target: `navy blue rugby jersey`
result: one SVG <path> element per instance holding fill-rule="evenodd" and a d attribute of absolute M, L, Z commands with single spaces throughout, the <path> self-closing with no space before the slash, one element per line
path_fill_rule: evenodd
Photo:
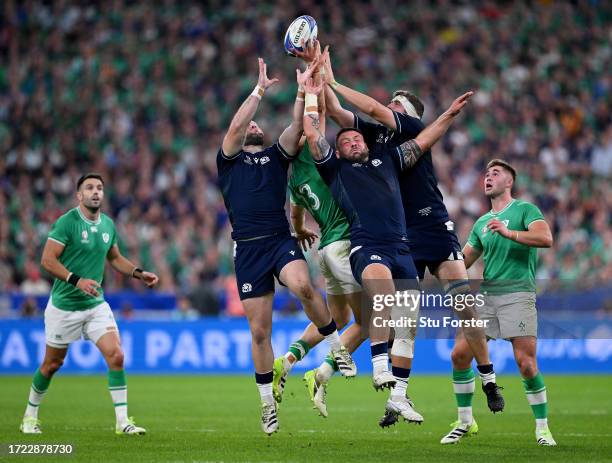
<path fill-rule="evenodd" d="M 325 157 L 315 163 L 321 176 L 330 189 L 334 198 L 349 220 L 351 235 L 351 243 L 353 247 L 366 244 L 396 243 L 400 241 L 407 241 L 404 211 L 401 199 L 398 176 L 403 164 L 403 158 L 394 150 L 382 151 L 374 155 L 370 154 L 369 158 L 365 163 L 354 162 L 337 158 L 334 149 L 330 148 Z"/>
<path fill-rule="evenodd" d="M 412 168 L 406 169 L 400 174 L 400 186 L 403 205 L 404 205 L 408 237 L 412 240 L 419 237 L 415 235 L 416 230 L 432 227 L 450 220 L 440 191 L 432 160 L 431 150 L 427 150 Z M 367 122 L 355 115 L 355 126 L 363 132 L 366 143 L 372 153 L 391 147 L 395 148 L 406 141 L 415 138 L 425 127 L 420 119 L 394 112 L 398 131 L 393 131 L 378 123 Z"/>
<path fill-rule="evenodd" d="M 232 239 L 239 240 L 280 233 L 289 233 L 289 225 L 286 217 L 285 208 L 289 164 L 294 159 L 277 143 L 257 153 L 250 153 L 242 150 L 235 157 L 226 157 L 221 148 L 217 155 L 217 163 L 219 184 L 233 229 L 232 234 Z"/>

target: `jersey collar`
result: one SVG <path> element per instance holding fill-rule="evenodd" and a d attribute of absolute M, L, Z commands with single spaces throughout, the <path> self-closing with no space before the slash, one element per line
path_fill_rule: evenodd
<path fill-rule="evenodd" d="M 95 222 L 88 219 L 84 216 L 78 205 L 75 209 L 76 209 L 81 219 L 87 223 L 91 225 L 99 225 L 101 221 L 101 213 L 98 218 Z"/>
<path fill-rule="evenodd" d="M 506 210 L 512 205 L 515 203 L 515 198 L 513 198 L 503 209 L 499 211 L 494 211 L 492 208 L 489 212 L 493 215 L 498 215 L 505 211 Z"/>

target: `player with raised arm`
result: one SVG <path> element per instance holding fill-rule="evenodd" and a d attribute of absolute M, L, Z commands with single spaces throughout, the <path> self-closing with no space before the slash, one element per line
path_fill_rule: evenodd
<path fill-rule="evenodd" d="M 402 147 L 370 153 L 360 130 L 353 127 L 342 128 L 336 136 L 336 150 L 332 149 L 320 130 L 320 115 L 318 111 L 317 96 L 323 86 L 316 86 L 310 78 L 305 86 L 306 94 L 304 129 L 311 152 L 323 180 L 329 185 L 334 197 L 347 216 L 351 229 L 351 266 L 355 279 L 361 283 L 369 298 L 373 298 L 377 295 L 395 295 L 394 278 L 410 282 L 411 289 L 418 288 L 417 273 L 411 258 L 406 236 L 404 212 L 399 191 L 399 175 L 402 170 L 411 166 L 445 133 L 455 117 L 467 103 L 473 92 L 468 92 L 455 100 L 449 109 L 414 139 L 406 142 Z M 388 374 L 388 358 L 386 351 L 389 334 L 388 324 L 382 323 L 394 311 L 382 309 L 372 320 L 379 318 L 378 330 L 374 330 L 375 323 L 370 323 L 370 334 L 375 386 L 394 385 L 385 409 L 409 421 L 421 423 L 424 419 L 414 409 L 405 395 L 409 370 L 406 365 L 411 356 L 413 341 L 409 336 L 402 335 L 397 337 L 392 349 L 393 376 Z M 392 378 L 377 385 L 376 378 L 386 374 Z"/>
<path fill-rule="evenodd" d="M 424 278 L 426 268 L 443 284 L 445 292 L 462 298 L 471 291 L 460 245 L 438 187 L 430 150 L 426 150 L 411 168 L 404 169 L 400 177 L 400 187 L 406 220 L 407 234 L 413 259 L 420 279 Z M 328 50 L 322 56 L 327 85 L 325 89 L 330 117 L 342 127 L 355 126 L 363 132 L 365 141 L 373 151 L 383 150 L 390 146 L 399 146 L 408 139 L 416 137 L 425 127 L 421 120 L 424 110 L 422 102 L 414 95 L 404 90 L 397 90 L 387 106 L 366 95 L 335 81 Z M 489 408 L 494 412 L 503 411 L 504 403 L 489 355 L 484 330 L 476 326 L 462 328 L 475 357 Z M 334 91 L 356 108 L 380 123 L 368 122 L 342 107 Z M 463 320 L 474 320 L 478 318 L 474 307 L 468 307 L 463 310 L 454 312 Z M 395 423 L 394 417 L 386 414 L 379 424 L 384 427 Z M 453 371 L 453 376 L 459 381 L 467 376 L 474 377 L 473 373 Z"/>
<path fill-rule="evenodd" d="M 550 248 L 553 243 L 551 231 L 540 210 L 531 203 L 513 198 L 511 192 L 516 176 L 516 171 L 511 165 L 501 159 L 494 159 L 487 164 L 483 193 L 491 200 L 491 210 L 482 216 L 475 222 L 466 244 L 463 249 L 466 268 L 470 267 L 482 255 L 484 262 L 484 278 L 481 289 L 485 297 L 483 307 L 477 307 L 481 320 L 486 322 L 486 335 L 492 339 L 502 338 L 511 341 L 516 362 L 523 380 L 524 389 L 536 421 L 535 435 L 538 445 L 551 446 L 556 445 L 547 423 L 547 396 L 543 376 L 538 370 L 536 357 L 537 337 L 537 319 L 535 287 L 535 271 L 537 259 L 537 248 Z M 452 424 L 453 430 L 441 439 L 441 444 L 453 444 L 463 437 L 477 432 L 478 427 L 472 415 L 473 377 L 471 388 L 467 374 L 459 389 L 455 388 L 458 407 L 458 421 Z M 454 371 L 467 372 L 474 356 L 462 333 L 458 333 L 451 357 Z"/>
<path fill-rule="evenodd" d="M 307 314 L 330 344 L 331 352 L 344 376 L 355 376 L 355 366 L 349 353 L 341 343 L 335 323 L 320 294 L 312 285 L 305 260 L 297 241 L 291 236 L 284 208 L 287 186 L 287 172 L 290 162 L 294 160 L 302 132 L 303 98 L 298 95 L 295 102 L 292 122 L 283 132 L 276 144 L 264 148 L 264 133 L 252 119 L 265 92 L 278 79 L 268 79 L 265 61 L 259 57 L 259 83 L 234 115 L 217 156 L 220 187 L 233 229 L 232 237 L 235 242 L 235 266 L 238 288 L 252 335 L 252 352 L 255 369 L 255 377 L 262 403 L 262 430 L 269 435 L 278 429 L 277 407 L 273 395 L 273 368 L 274 356 L 271 343 L 272 309 L 275 277 L 299 298 Z M 298 79 L 304 80 L 312 74 L 313 66 L 303 74 L 298 73 Z"/>
<path fill-rule="evenodd" d="M 350 245 L 349 225 L 346 217 L 333 198 L 329 189 L 320 176 L 314 163 L 305 139 L 300 153 L 293 162 L 289 181 L 290 203 L 291 210 L 290 219 L 298 241 L 304 250 L 312 246 L 317 237 L 316 233 L 305 226 L 305 211 L 313 217 L 319 226 L 321 236 L 318 249 L 321 272 L 326 282 L 327 304 L 339 330 L 351 322 L 351 311 L 356 319 L 341 335 L 342 344 L 352 353 L 363 341 L 360 327 L 361 311 L 361 288 L 352 275 L 349 259 Z M 287 376 L 295 364 L 304 358 L 309 351 L 323 340 L 315 325 L 311 322 L 297 341 L 292 343 L 285 355 L 275 359 L 273 388 L 275 399 L 281 402 Z M 326 396 L 327 383 L 338 368 L 334 359 L 328 354 L 319 367 L 307 372 L 304 377 L 311 401 L 322 417 L 327 417 Z M 321 54 L 317 44 L 306 48 L 312 52 L 312 59 Z M 324 111 L 323 95 L 321 92 L 319 107 Z M 324 132 L 324 117 L 321 117 L 321 131 Z"/>
<path fill-rule="evenodd" d="M 49 387 L 53 375 L 60 369 L 67 354 L 69 345 L 83 337 L 93 342 L 101 352 L 108 366 L 108 386 L 114 405 L 116 420 L 115 430 L 117 434 L 139 435 L 147 433 L 145 429 L 136 425 L 127 412 L 127 386 L 124 368 L 124 356 L 117 326 L 109 304 L 105 301 L 102 286 L 105 262 L 109 262 L 114 269 L 125 275 L 142 280 L 149 288 L 157 284 L 158 278 L 154 273 L 144 271 L 121 254 L 117 244 L 117 233 L 113 221 L 100 210 L 104 195 L 104 182 L 100 175 L 91 173 L 81 176 L 77 183 L 78 206 L 65 213 L 53 224 L 43 251 L 41 264 L 55 279 L 44 315 L 46 344 L 43 362 L 35 373 L 30 390 L 27 407 L 20 428 L 24 434 L 41 434 L 38 411 L 43 398 Z"/>

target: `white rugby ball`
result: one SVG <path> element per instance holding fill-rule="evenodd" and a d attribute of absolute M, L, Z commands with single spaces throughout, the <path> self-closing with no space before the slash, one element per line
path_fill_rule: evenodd
<path fill-rule="evenodd" d="M 290 25 L 285 35 L 284 42 L 284 48 L 287 54 L 291 56 L 296 56 L 295 51 L 303 51 L 305 46 L 309 41 L 313 41 L 317 38 L 318 28 L 315 19 L 308 15 L 302 15 L 294 20 Z"/>

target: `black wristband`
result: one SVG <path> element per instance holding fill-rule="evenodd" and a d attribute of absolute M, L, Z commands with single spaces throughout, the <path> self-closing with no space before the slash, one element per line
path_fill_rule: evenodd
<path fill-rule="evenodd" d="M 142 273 L 144 272 L 142 268 L 136 267 L 132 272 L 132 277 L 136 279 L 142 279 Z"/>
<path fill-rule="evenodd" d="M 81 277 L 73 273 L 72 272 L 66 281 L 74 286 L 75 286 L 79 283 L 78 282 L 81 278 Z"/>

